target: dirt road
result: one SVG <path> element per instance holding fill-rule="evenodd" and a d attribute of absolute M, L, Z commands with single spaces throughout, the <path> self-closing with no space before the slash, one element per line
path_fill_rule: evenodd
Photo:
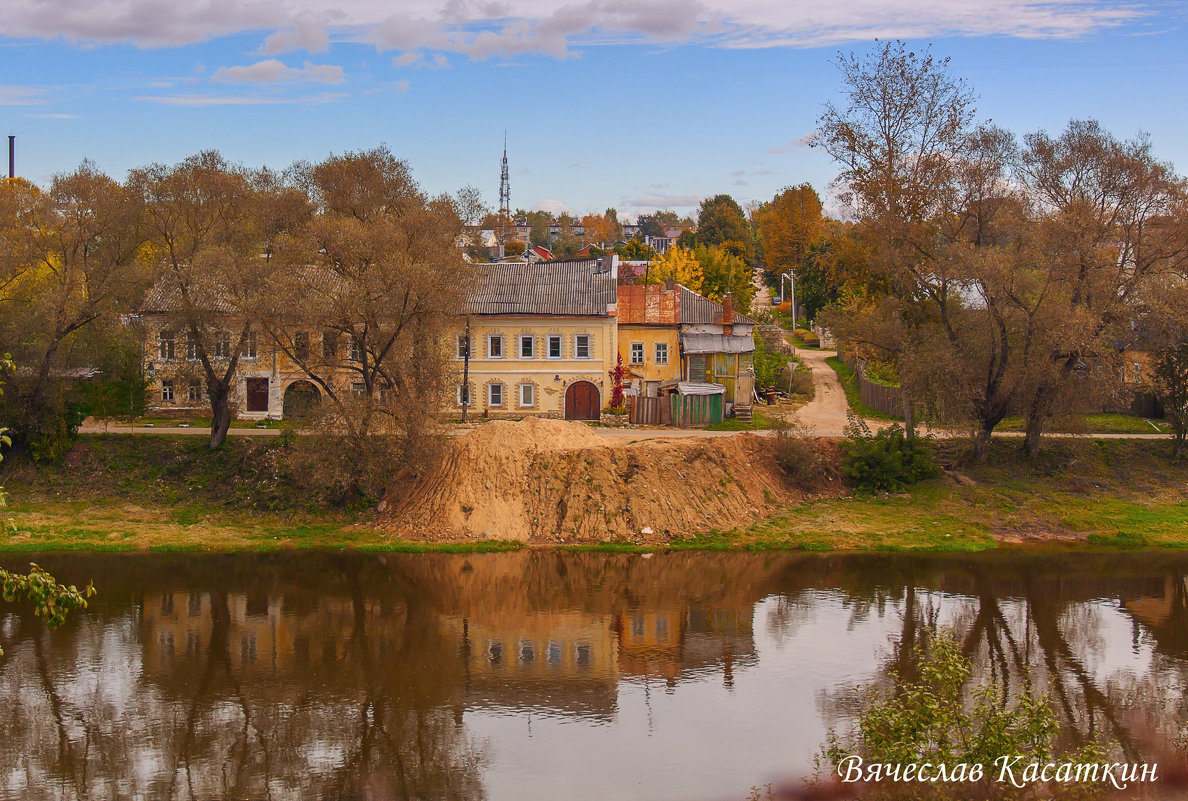
<path fill-rule="evenodd" d="M 797 355 L 811 371 L 814 388 L 814 399 L 798 410 L 794 416 L 817 436 L 841 437 L 847 421 L 846 413 L 848 407 L 844 391 L 835 372 L 824 360 L 837 354 L 833 351 L 807 349 L 797 349 Z"/>

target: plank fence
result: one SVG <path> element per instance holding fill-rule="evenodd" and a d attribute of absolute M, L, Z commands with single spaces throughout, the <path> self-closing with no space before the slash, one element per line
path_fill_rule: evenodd
<path fill-rule="evenodd" d="M 682 427 L 695 427 L 723 421 L 723 395 L 697 395 L 685 396 L 673 394 L 665 397 L 650 397 L 630 396 L 626 398 L 629 423 L 640 425 L 674 425 Z"/>

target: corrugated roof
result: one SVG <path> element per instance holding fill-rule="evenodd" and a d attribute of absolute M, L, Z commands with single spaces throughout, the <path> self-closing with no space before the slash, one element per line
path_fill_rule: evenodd
<path fill-rule="evenodd" d="M 680 322 L 684 324 L 709 324 L 721 322 L 722 306 L 679 284 L 676 286 L 680 292 Z M 756 321 L 735 311 L 733 323 L 755 325 Z"/>
<path fill-rule="evenodd" d="M 181 300 L 178 277 L 166 273 L 148 291 L 140 309 L 140 313 L 166 313 L 180 311 L 183 307 Z M 213 284 L 191 283 L 189 287 L 189 296 L 193 302 L 194 306 L 220 313 L 232 313 L 236 306 L 228 299 L 226 291 Z"/>
<path fill-rule="evenodd" d="M 727 336 L 720 334 L 697 333 L 695 334 L 681 334 L 680 341 L 683 352 L 687 354 L 739 353 L 752 352 L 755 348 L 753 336 Z"/>
<path fill-rule="evenodd" d="M 616 279 L 608 272 L 601 272 L 600 259 L 562 262 L 488 264 L 478 265 L 479 281 L 467 304 L 470 313 L 488 315 L 514 315 L 609 316 L 608 306 L 616 303 Z"/>

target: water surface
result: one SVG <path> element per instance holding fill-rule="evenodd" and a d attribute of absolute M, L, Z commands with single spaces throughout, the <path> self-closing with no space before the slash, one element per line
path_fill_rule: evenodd
<path fill-rule="evenodd" d="M 8 608 L 0 618 L 0 799 L 52 798 L 231 799 L 743 799 L 753 785 L 809 774 L 828 727 L 845 728 L 855 707 L 855 684 L 885 681 L 889 669 L 911 670 L 911 648 L 927 626 L 950 626 L 961 636 L 980 676 L 1012 690 L 1028 680 L 1050 691 L 1071 743 L 1103 731 L 1133 758 L 1166 755 L 1188 721 L 1184 690 L 1188 667 L 1188 557 L 1174 554 L 1002 553 L 950 556 L 658 553 L 652 556 L 540 552 L 492 554 L 306 554 L 259 555 L 57 555 L 36 560 L 68 583 L 94 580 L 101 593 L 88 611 L 51 633 L 29 614 Z M 5 556 L 5 567 L 24 567 L 29 560 Z"/>

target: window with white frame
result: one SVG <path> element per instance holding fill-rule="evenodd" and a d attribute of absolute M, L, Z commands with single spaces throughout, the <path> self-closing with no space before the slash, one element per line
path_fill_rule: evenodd
<path fill-rule="evenodd" d="M 465 384 L 459 384 L 457 387 L 457 404 L 460 406 L 471 406 L 470 397 L 469 386 Z"/>
<path fill-rule="evenodd" d="M 190 402 L 197 402 L 202 400 L 202 386 L 200 382 L 196 381 L 191 381 L 188 386 L 187 399 Z"/>
<path fill-rule="evenodd" d="M 644 364 L 644 344 L 639 342 L 631 343 L 630 350 L 630 363 L 634 365 L 640 365 Z"/>
<path fill-rule="evenodd" d="M 456 359 L 466 359 L 469 354 L 469 345 L 468 336 L 461 334 L 456 337 Z"/>
<path fill-rule="evenodd" d="M 174 383 L 171 381 L 162 381 L 161 386 L 161 401 L 164 403 L 170 403 L 174 402 Z"/>
<path fill-rule="evenodd" d="M 363 348 L 361 340 L 355 336 L 351 336 L 349 340 L 349 349 L 348 358 L 353 361 L 359 362 L 363 361 Z"/>
<path fill-rule="evenodd" d="M 658 365 L 668 365 L 668 343 L 656 343 L 655 348 L 655 363 Z"/>
<path fill-rule="evenodd" d="M 533 358 L 534 354 L 534 343 L 532 335 L 522 335 L 519 339 L 519 354 L 520 358 Z"/>
<path fill-rule="evenodd" d="M 215 345 L 215 358 L 230 358 L 231 350 L 230 334 L 226 331 L 219 331 L 216 336 Z"/>
<path fill-rule="evenodd" d="M 562 357 L 562 337 L 559 335 L 549 335 L 547 342 L 547 354 L 549 359 L 558 359 Z"/>
<path fill-rule="evenodd" d="M 257 335 L 255 331 L 248 331 L 243 341 L 243 345 L 241 349 L 241 358 L 248 359 L 253 359 L 257 358 Z"/>
<path fill-rule="evenodd" d="M 519 389 L 520 395 L 520 407 L 531 408 L 535 406 L 535 387 L 533 384 L 525 383 L 520 385 Z"/>
<path fill-rule="evenodd" d="M 575 358 L 580 359 L 586 359 L 590 358 L 591 352 L 591 337 L 588 335 L 575 335 Z"/>
<path fill-rule="evenodd" d="M 192 331 L 185 334 L 186 340 L 186 359 L 191 361 L 198 360 L 198 342 Z"/>
<path fill-rule="evenodd" d="M 489 335 L 487 339 L 488 349 L 488 358 L 503 358 L 503 353 L 502 351 L 503 339 L 501 335 Z"/>
<path fill-rule="evenodd" d="M 359 396 L 363 396 L 366 392 L 366 384 L 363 382 L 351 382 L 351 390 L 354 395 Z"/>
<path fill-rule="evenodd" d="M 503 390 L 504 388 L 502 383 L 493 383 L 488 385 L 488 406 L 495 407 L 499 407 L 503 406 Z"/>
<path fill-rule="evenodd" d="M 159 341 L 158 345 L 159 351 L 159 359 L 162 361 L 172 361 L 175 357 L 175 339 L 172 332 L 161 332 L 159 335 Z"/>

